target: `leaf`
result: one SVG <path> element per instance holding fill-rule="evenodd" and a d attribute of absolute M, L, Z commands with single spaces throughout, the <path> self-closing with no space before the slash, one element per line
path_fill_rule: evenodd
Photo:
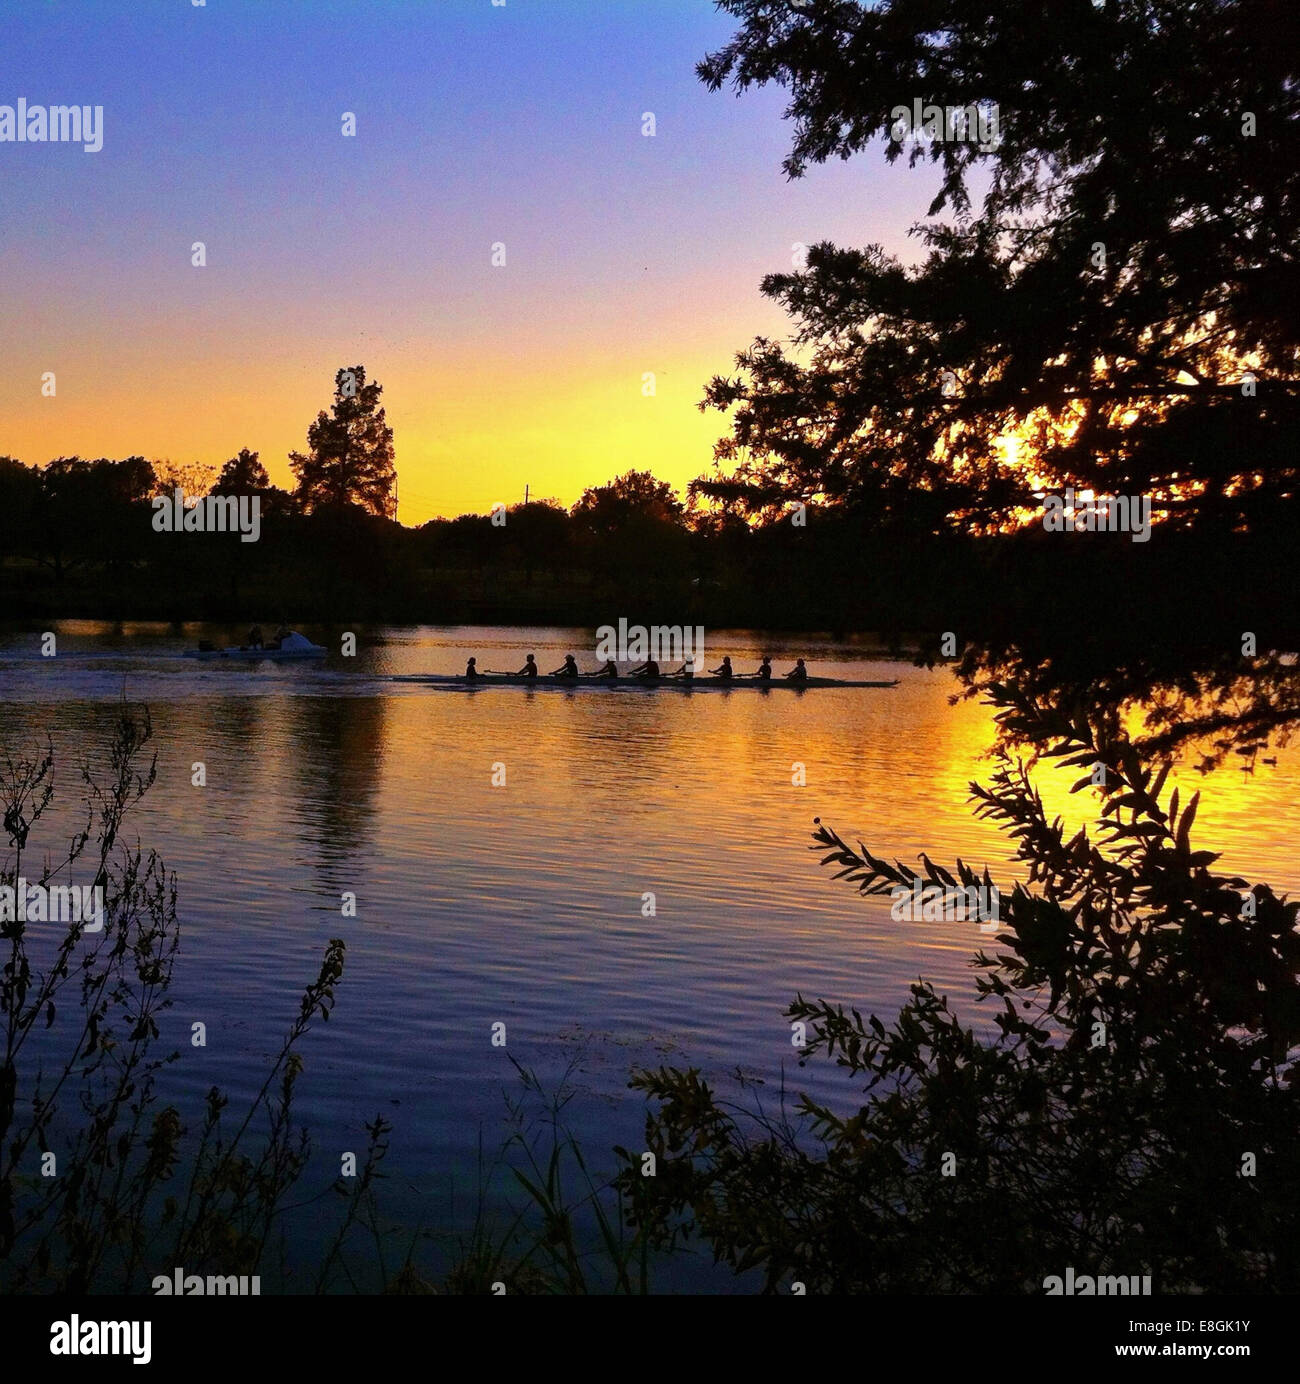
<path fill-rule="evenodd" d="M 1162 790 L 1171 768 L 1171 761 L 1165 763 L 1161 768 L 1154 783 L 1149 790 L 1149 796 L 1153 801 L 1158 799 Z"/>
<path fill-rule="evenodd" d="M 1198 790 L 1192 797 L 1183 815 L 1178 827 L 1177 838 L 1180 848 L 1186 852 L 1189 848 L 1189 834 L 1191 826 L 1195 819 L 1198 808 L 1200 794 Z"/>

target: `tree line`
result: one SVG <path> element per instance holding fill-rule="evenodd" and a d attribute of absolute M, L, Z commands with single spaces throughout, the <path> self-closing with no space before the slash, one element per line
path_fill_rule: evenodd
<path fill-rule="evenodd" d="M 392 433 L 383 418 L 380 387 L 359 365 L 337 372 L 334 408 L 311 425 L 308 452 L 290 457 L 297 485 L 288 490 L 273 485 L 256 451 L 244 448 L 213 478 L 197 467 L 156 460 L 60 457 L 40 468 L 0 456 L 0 600 L 8 618 L 114 618 L 556 622 L 599 624 L 618 614 L 710 625 L 876 632 L 890 639 L 1030 635 L 1080 621 L 1073 593 L 1090 586 L 1105 614 L 1089 622 L 1091 638 L 1148 629 L 1154 642 L 1232 629 L 1240 599 L 1249 594 L 1260 624 L 1293 630 L 1298 595 L 1291 561 L 1294 500 L 1277 495 L 1250 525 L 1227 523 L 1212 509 L 1192 507 L 1157 526 L 1155 543 L 1134 546 L 1124 534 L 1048 535 L 1032 516 L 986 525 L 957 521 L 932 492 L 915 488 L 904 505 L 870 495 L 874 483 L 863 477 L 843 494 L 756 478 L 718 467 L 679 493 L 647 471 L 630 471 L 587 489 L 571 507 L 546 498 L 409 527 L 396 522 Z M 260 541 L 245 545 L 227 534 L 160 535 L 152 526 L 153 502 L 179 487 L 187 495 L 257 496 L 261 515 Z"/>

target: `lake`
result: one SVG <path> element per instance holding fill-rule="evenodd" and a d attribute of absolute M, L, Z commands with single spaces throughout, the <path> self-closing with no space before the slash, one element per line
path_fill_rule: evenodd
<path fill-rule="evenodd" d="M 120 697 L 149 705 L 159 782 L 132 816 L 132 832 L 178 875 L 182 945 L 161 1044 L 182 1052 L 164 1087 L 191 1114 L 214 1083 L 238 1100 L 254 1093 L 330 937 L 347 940 L 347 961 L 335 1014 L 306 1038 L 297 1114 L 312 1130 L 315 1154 L 304 1188 L 324 1187 L 337 1174 L 339 1153 L 362 1148 L 361 1123 L 381 1113 L 394 1124 L 383 1199 L 395 1225 L 463 1233 L 476 1211 L 479 1145 L 491 1156 L 504 1138 L 505 1097 L 521 1088 L 510 1057 L 554 1084 L 571 1068 L 570 1124 L 599 1162 L 614 1143 L 638 1149 L 644 1107 L 625 1085 L 634 1066 L 693 1065 L 727 1088 L 739 1068 L 774 1102 L 782 1083 L 843 1104 L 852 1094 L 824 1061 L 800 1070 L 783 1010 L 796 991 L 891 1015 L 923 975 L 967 1006 L 970 955 L 988 941 L 973 923 L 891 922 L 889 897 L 863 899 L 820 866 L 809 837 L 817 816 L 881 856 L 988 864 L 1005 893 L 1012 881 L 1006 839 L 970 816 L 966 791 L 992 738 L 988 712 L 972 702 L 951 706 L 952 674 L 885 659 L 854 643 L 710 631 L 709 660 L 729 652 L 742 671 L 771 651 L 780 672 L 802 654 L 813 674 L 901 681 L 897 688 L 705 693 L 438 688 L 386 681 L 392 674 L 459 671 L 471 653 L 483 668 L 518 668 L 529 651 L 549 670 L 571 651 L 591 667 L 592 631 L 485 628 L 364 630 L 357 656 L 308 667 L 195 664 L 179 656 L 201 636 L 228 643 L 231 631 L 62 622 L 56 658 L 41 658 L 36 633 L 0 635 L 0 747 L 34 750 L 48 732 L 58 756 L 59 822 L 74 829 L 78 757 L 102 753 Z M 1195 829 L 1201 844 L 1225 851 L 1223 866 L 1294 892 L 1300 881 L 1292 850 L 1299 818 L 1296 758 L 1283 750 L 1278 767 L 1185 778 L 1207 792 Z M 1088 795 L 1066 799 L 1073 777 L 1042 770 L 1046 798 L 1079 814 Z M 729 1287 L 699 1264 L 661 1287 Z M 316 1223 L 296 1228 L 288 1256 L 309 1258 Z M 192 1022 L 207 1024 L 207 1047 L 188 1045 Z M 505 1023 L 506 1047 L 492 1046 L 492 1024 Z M 356 895 L 356 917 L 342 915 L 343 895 Z M 191 785 L 194 763 L 205 765 L 206 786 Z M 338 633 L 303 631 L 338 649 Z"/>

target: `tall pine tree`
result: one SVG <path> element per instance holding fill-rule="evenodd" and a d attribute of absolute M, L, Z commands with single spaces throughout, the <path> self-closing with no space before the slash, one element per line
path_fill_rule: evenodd
<path fill-rule="evenodd" d="M 334 400 L 331 413 L 321 412 L 308 431 L 309 453 L 291 453 L 290 462 L 297 481 L 297 500 L 307 512 L 356 506 L 379 517 L 395 518 L 396 506 L 393 434 L 380 403 L 382 385 L 367 381 L 364 366 L 355 365 L 336 372 Z"/>

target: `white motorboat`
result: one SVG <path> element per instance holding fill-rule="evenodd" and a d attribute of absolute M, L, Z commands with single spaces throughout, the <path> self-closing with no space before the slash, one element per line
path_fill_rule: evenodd
<path fill-rule="evenodd" d="M 293 631 L 281 640 L 262 646 L 243 646 L 222 648 L 206 647 L 201 643 L 199 649 L 184 651 L 184 657 L 204 660 L 251 660 L 292 661 L 324 658 L 328 651 L 324 646 L 314 644 L 300 633 Z"/>

